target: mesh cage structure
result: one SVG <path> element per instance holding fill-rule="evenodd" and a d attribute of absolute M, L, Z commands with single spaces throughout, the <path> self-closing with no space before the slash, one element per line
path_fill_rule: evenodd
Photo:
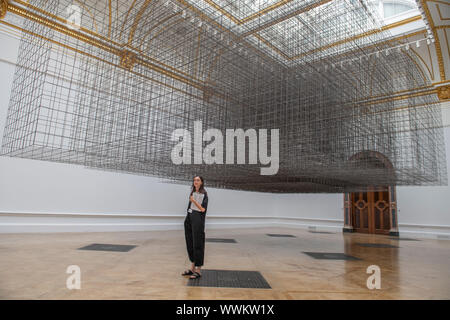
<path fill-rule="evenodd" d="M 209 0 L 199 1 L 177 0 L 115 0 L 105 1 L 32 0 L 9 2 L 5 22 L 14 14 L 22 18 L 22 35 L 2 146 L 2 155 L 82 165 L 92 168 L 159 177 L 168 182 L 190 183 L 194 175 L 201 174 L 210 187 L 269 192 L 339 192 L 361 190 L 375 186 L 400 185 L 447 185 L 447 177 L 442 118 L 437 96 L 413 55 L 383 28 L 370 2 L 359 0 L 254 1 Z M 250 163 L 250 132 L 246 139 L 245 164 L 237 162 L 238 152 L 233 155 L 234 163 L 207 163 L 174 164 L 171 155 L 177 142 L 173 138 L 174 129 L 185 129 L 194 134 L 200 124 L 202 132 L 214 128 L 224 133 L 229 129 L 268 130 L 267 140 L 269 152 L 272 146 L 270 130 L 279 129 L 279 169 L 275 175 L 261 175 L 261 163 Z M 192 150 L 207 148 L 209 142 L 192 136 Z M 79 14 L 80 21 L 71 23 L 74 14 Z"/>

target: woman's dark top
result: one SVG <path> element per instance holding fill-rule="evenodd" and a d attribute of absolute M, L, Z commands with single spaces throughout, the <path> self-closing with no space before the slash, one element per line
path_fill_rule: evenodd
<path fill-rule="evenodd" d="M 206 210 L 203 212 L 201 212 L 196 205 L 189 200 L 188 206 L 187 208 L 187 212 L 191 212 L 188 210 L 200 212 L 201 213 L 206 214 L 208 203 L 208 195 L 206 191 L 204 191 L 204 193 L 199 194 L 203 196 L 203 198 L 200 204 Z M 194 194 L 197 192 L 194 192 L 193 194 L 194 198 L 196 196 Z"/>

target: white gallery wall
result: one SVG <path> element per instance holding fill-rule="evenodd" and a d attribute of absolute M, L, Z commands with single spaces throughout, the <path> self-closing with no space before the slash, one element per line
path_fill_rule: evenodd
<path fill-rule="evenodd" d="M 399 221 L 400 233 L 418 233 L 431 237 L 435 235 L 442 239 L 450 239 L 450 186 L 434 187 L 397 187 L 397 196 L 399 212 Z M 442 108 L 445 140 L 448 177 L 450 175 L 450 102 L 446 102 Z"/>
<path fill-rule="evenodd" d="M 164 183 L 155 178 L 89 169 L 79 166 L 16 158 L 0 157 L 0 232 L 70 232 L 148 230 L 161 229 L 182 229 L 187 205 L 189 186 Z M 223 228 L 277 226 L 312 228 L 339 231 L 343 228 L 343 203 L 341 194 L 274 194 L 236 191 L 208 188 L 210 203 L 208 210 L 207 228 Z M 450 237 L 450 187 L 400 187 L 398 191 L 400 233 L 408 232 L 428 237 Z M 10 90 L 13 79 L 19 42 L 19 38 L 3 27 L 0 33 L 0 110 L 0 142 L 7 114 Z M 450 158 L 450 129 L 446 127 L 447 162 Z M 446 114 L 446 122 L 450 124 L 450 117 Z"/>

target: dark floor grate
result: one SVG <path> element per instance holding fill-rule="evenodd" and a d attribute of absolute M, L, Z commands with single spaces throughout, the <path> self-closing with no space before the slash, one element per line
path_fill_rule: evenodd
<path fill-rule="evenodd" d="M 235 239 L 218 238 L 206 238 L 205 242 L 220 243 L 237 243 Z"/>
<path fill-rule="evenodd" d="M 363 247 L 378 248 L 398 248 L 398 246 L 391 245 L 389 244 L 371 243 L 355 243 L 358 245 Z"/>
<path fill-rule="evenodd" d="M 335 260 L 349 260 L 347 261 L 356 260 L 360 260 L 362 259 L 353 256 L 347 255 L 343 253 L 334 253 L 316 252 L 304 252 L 302 253 L 306 254 L 315 259 Z"/>
<path fill-rule="evenodd" d="M 127 252 L 131 250 L 137 246 L 133 245 L 125 245 L 105 244 L 97 244 L 95 243 L 78 249 L 79 250 L 83 250 L 104 251 L 125 252 Z"/>
<path fill-rule="evenodd" d="M 247 271 L 225 270 L 211 270 L 205 269 L 201 271 L 202 277 L 195 279 L 188 279 L 187 286 L 204 287 L 217 287 L 240 288 L 256 288 L 271 289 L 270 285 L 269 285 L 260 272 L 256 271 Z"/>
<path fill-rule="evenodd" d="M 323 234 L 336 234 L 332 232 L 321 231 L 309 231 L 310 233 Z"/>
<path fill-rule="evenodd" d="M 294 235 L 284 234 L 267 234 L 267 236 L 274 237 L 292 237 L 296 238 L 295 237 Z"/>
<path fill-rule="evenodd" d="M 391 240 L 406 241 L 419 241 L 421 240 L 410 238 L 403 238 L 394 237 L 390 238 Z"/>

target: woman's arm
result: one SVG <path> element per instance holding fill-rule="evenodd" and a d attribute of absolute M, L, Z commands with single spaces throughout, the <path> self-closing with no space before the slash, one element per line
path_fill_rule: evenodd
<path fill-rule="evenodd" d="M 206 212 L 208 204 L 208 196 L 207 192 L 205 192 L 203 200 L 201 206 L 203 207 L 205 211 L 202 212 Z"/>
<path fill-rule="evenodd" d="M 206 208 L 205 208 L 196 201 L 192 195 L 190 198 L 190 201 L 194 203 L 201 212 L 205 212 L 206 210 Z M 205 193 L 202 203 L 203 205 L 205 201 L 204 201 L 207 196 Z"/>

